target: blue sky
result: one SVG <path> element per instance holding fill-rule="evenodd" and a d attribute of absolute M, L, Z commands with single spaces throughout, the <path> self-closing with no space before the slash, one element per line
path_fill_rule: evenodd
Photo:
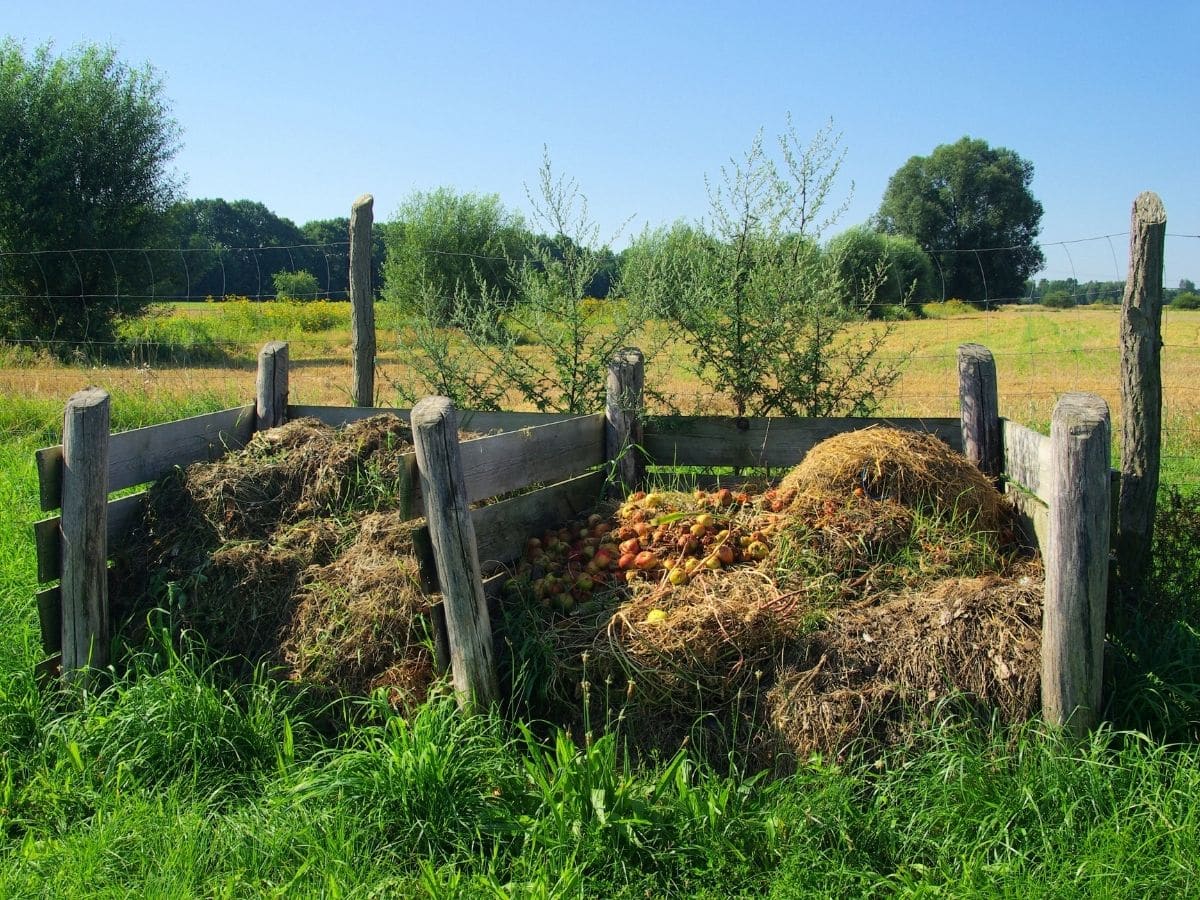
<path fill-rule="evenodd" d="M 855 182 L 852 204 L 836 230 L 864 221 L 876 210 L 890 175 L 909 158 L 966 135 L 1011 148 L 1035 164 L 1034 192 L 1046 208 L 1042 228 L 1049 277 L 1124 278 L 1127 237 L 1059 244 L 1128 230 L 1131 201 L 1140 190 L 1157 190 L 1167 206 L 1170 234 L 1200 235 L 1200 143 L 1200 3 L 948 3 L 363 3 L 259 2 L 10 3 L 0 28 L 30 48 L 50 39 L 62 51 L 82 41 L 111 42 L 128 62 L 156 67 L 185 139 L 176 163 L 190 196 L 255 199 L 297 222 L 345 214 L 363 191 L 376 195 L 376 219 L 388 219 L 409 192 L 441 186 L 499 194 L 506 205 L 526 212 L 524 184 L 534 182 L 545 144 L 557 169 L 577 179 L 606 238 L 632 216 L 616 246 L 643 228 L 706 213 L 705 178 L 748 147 L 759 127 L 775 135 L 791 112 L 798 134 L 808 138 L 831 117 L 847 148 L 841 190 Z M 1200 237 L 1168 237 L 1165 284 L 1200 278 Z"/>

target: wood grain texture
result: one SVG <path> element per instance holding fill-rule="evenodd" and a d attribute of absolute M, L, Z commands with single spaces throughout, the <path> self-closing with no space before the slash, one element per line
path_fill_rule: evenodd
<path fill-rule="evenodd" d="M 110 492 L 153 481 L 173 467 L 221 458 L 227 451 L 244 447 L 253 432 L 255 407 L 244 406 L 114 434 L 110 437 L 108 484 Z M 38 470 L 41 508 L 46 512 L 61 506 L 62 467 L 63 453 L 60 445 L 36 451 L 35 458 Z"/>
<path fill-rule="evenodd" d="M 471 411 L 457 411 L 460 430 L 467 433 L 486 434 L 544 425 L 578 417 L 569 413 L 538 413 Z M 336 427 L 381 414 L 394 415 L 407 423 L 410 419 L 410 409 L 385 407 L 361 408 L 338 406 L 306 405 L 290 405 L 288 409 L 288 420 L 304 417 L 310 417 L 329 425 Z"/>
<path fill-rule="evenodd" d="M 632 348 L 616 353 L 608 363 L 606 390 L 604 453 L 611 472 L 609 493 L 615 498 L 620 498 L 637 489 L 643 480 L 645 465 L 640 448 L 643 436 L 644 356 L 640 350 Z"/>
<path fill-rule="evenodd" d="M 1044 503 L 1049 503 L 1052 471 L 1051 441 L 1049 437 L 1012 421 L 1002 419 L 1001 428 L 1003 455 L 1003 473 L 1004 477 L 1035 496 Z"/>
<path fill-rule="evenodd" d="M 507 564 L 520 557 L 530 536 L 539 535 L 547 528 L 567 522 L 591 511 L 604 496 L 605 476 L 604 472 L 593 472 L 495 504 L 473 510 L 473 518 L 478 541 L 479 559 L 484 562 Z"/>
<path fill-rule="evenodd" d="M 969 343 L 959 346 L 957 353 L 962 436 L 964 456 L 989 477 L 998 480 L 1002 466 L 1002 458 L 996 366 L 992 353 L 980 344 Z"/>
<path fill-rule="evenodd" d="M 255 430 L 264 430 L 277 427 L 286 421 L 289 389 L 288 383 L 289 367 L 288 345 L 284 342 L 274 341 L 265 345 L 259 353 L 256 380 L 256 413 Z"/>
<path fill-rule="evenodd" d="M 33 527 L 37 557 L 37 575 L 39 583 L 43 583 L 59 579 L 62 569 L 61 515 L 34 522 Z M 148 491 L 142 491 L 107 502 L 107 546 L 110 550 L 123 542 L 141 518 L 144 512 Z"/>
<path fill-rule="evenodd" d="M 1123 299 L 1120 330 L 1122 427 L 1120 470 L 1122 474 L 1118 509 L 1117 560 L 1122 593 L 1130 600 L 1140 595 L 1150 554 L 1160 473 L 1162 405 L 1161 334 L 1162 288 L 1166 215 L 1161 199 L 1150 191 L 1136 197 L 1131 216 L 1129 268 Z"/>
<path fill-rule="evenodd" d="M 524 428 L 495 435 L 461 442 L 459 446 L 467 485 L 468 503 L 523 489 L 533 483 L 555 483 L 604 463 L 604 416 L 597 413 L 545 425 Z"/>
<path fill-rule="evenodd" d="M 1100 708 L 1109 557 L 1110 503 L 1110 422 L 1107 404 L 1094 394 L 1068 393 L 1058 400 L 1051 419 L 1052 475 L 1042 643 L 1042 716 L 1051 724 L 1067 726 L 1075 734 L 1082 735 L 1097 723 Z"/>
<path fill-rule="evenodd" d="M 110 398 L 106 391 L 90 387 L 71 396 L 66 406 L 64 421 L 61 542 L 62 669 L 67 678 L 76 678 L 91 668 L 101 668 L 107 664 L 109 644 L 107 550 L 108 447 L 110 419 Z"/>
<path fill-rule="evenodd" d="M 376 346 L 376 336 L 373 287 L 371 283 L 371 255 L 373 212 L 373 196 L 365 193 L 352 204 L 349 225 L 349 289 L 351 308 L 352 401 L 356 407 L 369 407 L 373 404 Z"/>
<path fill-rule="evenodd" d="M 468 710 L 486 709 L 498 700 L 499 692 L 489 615 L 483 588 L 474 526 L 467 499 L 468 491 L 459 447 L 457 419 L 451 402 L 445 397 L 430 397 L 419 402 L 412 410 L 411 420 L 423 500 L 437 574 L 444 600 L 453 685 L 461 708 Z"/>
<path fill-rule="evenodd" d="M 818 443 L 835 435 L 873 426 L 887 426 L 932 433 L 957 450 L 962 450 L 962 435 L 959 418 L 768 418 L 738 419 L 731 417 L 650 417 L 645 424 L 643 443 L 649 458 L 649 464 L 663 466 L 707 466 L 788 468 L 797 464 L 810 449 Z"/>

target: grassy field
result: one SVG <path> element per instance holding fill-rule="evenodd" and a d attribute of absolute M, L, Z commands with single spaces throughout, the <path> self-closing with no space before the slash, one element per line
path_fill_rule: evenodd
<path fill-rule="evenodd" d="M 30 523 L 38 517 L 32 450 L 58 441 L 63 400 L 86 383 L 113 389 L 114 428 L 122 429 L 246 402 L 253 395 L 253 353 L 265 339 L 292 339 L 294 401 L 345 403 L 349 379 L 344 321 L 323 329 L 288 310 L 232 311 L 201 304 L 163 316 L 148 339 L 190 332 L 206 365 L 67 365 L 12 353 L 0 373 L 0 498 L 7 512 L 0 530 L 0 896 L 808 897 L 813 896 L 1187 896 L 1200 891 L 1200 750 L 1193 741 L 1200 718 L 1200 649 L 1192 561 L 1156 585 L 1175 615 L 1137 621 L 1116 634 L 1107 687 L 1109 727 L 1080 743 L 1033 724 L 1014 727 L 949 718 L 882 759 L 804 760 L 795 775 L 772 781 L 744 774 L 737 758 L 713 769 L 687 754 L 628 764 L 619 733 L 597 728 L 590 741 L 538 736 L 493 716 L 463 720 L 441 699 L 405 719 L 364 698 L 355 728 L 332 733 L 322 706 L 261 675 L 248 684 L 228 684 L 196 653 L 148 642 L 129 675 L 98 696 L 84 698 L 38 692 L 31 673 L 38 654 Z M 913 354 L 886 413 L 953 415 L 956 402 L 955 346 L 969 339 L 996 352 L 1004 414 L 1044 427 L 1058 392 L 1095 389 L 1117 409 L 1115 312 L 1022 310 L 900 324 L 888 352 Z M 1200 374 L 1200 313 L 1168 313 L 1165 331 L 1169 474 L 1179 480 L 1200 478 L 1200 402 L 1189 388 Z M 691 389 L 678 348 L 666 347 L 647 375 L 685 395 Z M 1195 551 L 1186 516 L 1172 533 L 1175 561 Z M 405 377 L 395 350 L 380 356 L 388 378 Z"/>

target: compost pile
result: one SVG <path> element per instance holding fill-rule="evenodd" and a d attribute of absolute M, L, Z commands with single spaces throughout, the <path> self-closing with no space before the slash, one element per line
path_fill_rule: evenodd
<path fill-rule="evenodd" d="M 684 741 L 719 760 L 731 751 L 748 752 L 754 764 L 779 768 L 815 753 L 838 757 L 859 743 L 896 741 L 948 701 L 1016 721 L 1034 713 L 1038 698 L 1042 579 L 1039 564 L 1015 539 L 1012 512 L 986 477 L 933 436 L 877 427 L 835 437 L 817 446 L 775 487 L 636 493 L 585 518 L 531 536 L 494 612 L 498 657 L 517 713 L 585 731 L 619 723 L 635 748 L 672 750 Z M 437 681 L 430 624 L 432 598 L 424 592 L 413 544 L 412 475 L 400 461 L 412 437 L 402 420 L 380 415 L 337 430 L 305 418 L 255 436 L 244 450 L 176 472 L 154 485 L 144 522 L 116 569 L 115 606 L 132 632 L 164 614 L 175 631 L 194 630 L 220 656 L 269 666 L 291 679 L 346 696 L 383 689 L 398 707 L 419 703 Z"/>
<path fill-rule="evenodd" d="M 198 463 L 167 475 L 152 487 L 145 519 L 117 563 L 114 608 L 131 633 L 164 613 L 174 632 L 197 632 L 215 653 L 232 661 L 267 665 L 293 679 L 342 693 L 362 694 L 384 687 L 400 705 L 421 701 L 435 677 L 427 625 L 431 599 L 423 593 L 411 538 L 417 522 L 409 520 L 412 478 L 400 459 L 412 443 L 408 425 L 394 416 L 382 414 L 336 430 L 313 419 L 300 419 L 255 435 L 246 447 L 212 463 Z"/>
<path fill-rule="evenodd" d="M 589 521 L 533 538 L 508 588 L 522 619 L 506 628 L 527 638 L 513 652 L 518 694 L 556 719 L 585 729 L 618 719 L 638 746 L 669 748 L 686 739 L 720 760 L 731 751 L 749 751 L 756 764 L 776 766 L 817 753 L 839 757 L 858 743 L 895 741 L 948 702 L 1019 721 L 1034 712 L 1038 700 L 1042 579 L 1039 565 L 1014 539 L 1012 512 L 992 484 L 961 456 L 933 436 L 873 427 L 819 444 L 772 490 L 637 493 L 620 506 L 610 523 Z"/>

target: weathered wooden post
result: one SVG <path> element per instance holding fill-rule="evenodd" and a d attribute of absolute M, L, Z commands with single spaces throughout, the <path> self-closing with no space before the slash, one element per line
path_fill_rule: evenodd
<path fill-rule="evenodd" d="M 1051 724 L 1064 725 L 1079 736 L 1095 725 L 1100 710 L 1107 592 L 1110 516 L 1110 420 L 1108 406 L 1100 397 L 1085 393 L 1067 393 L 1060 398 L 1052 414 L 1051 431 L 1052 466 L 1042 643 L 1042 716 Z"/>
<path fill-rule="evenodd" d="M 288 384 L 289 376 L 288 346 L 286 342 L 274 341 L 265 345 L 259 353 L 256 383 L 256 430 L 264 430 L 282 425 L 286 420 L 289 388 Z"/>
<path fill-rule="evenodd" d="M 371 262 L 373 211 L 373 195 L 363 194 L 352 205 L 349 227 L 349 288 L 352 311 L 351 328 L 351 340 L 353 379 L 352 402 L 358 407 L 371 407 L 374 401 L 374 374 L 376 347 L 375 320 L 371 279 Z"/>
<path fill-rule="evenodd" d="M 1130 233 L 1130 258 L 1121 316 L 1121 388 L 1122 412 L 1121 474 L 1116 545 L 1119 583 L 1126 602 L 1137 596 L 1142 588 L 1151 547 L 1160 469 L 1161 435 L 1161 314 L 1166 214 L 1160 198 L 1154 192 L 1144 192 L 1134 200 Z"/>
<path fill-rule="evenodd" d="M 110 417 L 110 399 L 108 393 L 98 388 L 89 388 L 73 394 L 66 405 L 64 421 L 61 520 L 61 539 L 62 675 L 70 681 L 89 668 L 100 668 L 108 664 L 109 629 L 107 555 L 107 494 Z"/>
<path fill-rule="evenodd" d="M 468 505 L 464 472 L 458 441 L 458 418 L 448 397 L 428 397 L 417 403 L 410 415 L 421 490 L 445 612 L 453 685 L 461 707 L 468 710 L 485 709 L 499 698 L 489 614 L 484 593 L 475 532 Z"/>
<path fill-rule="evenodd" d="M 959 346 L 957 354 L 962 434 L 965 456 L 993 481 L 1001 476 L 1003 456 L 999 415 L 997 377 L 994 359 L 990 351 L 980 344 L 968 343 Z"/>
<path fill-rule="evenodd" d="M 644 466 L 639 447 L 642 441 L 642 420 L 644 377 L 644 356 L 638 348 L 628 348 L 615 353 L 608 365 L 606 406 L 605 451 L 610 471 L 609 493 L 615 497 L 621 497 L 636 489 L 642 480 Z"/>

